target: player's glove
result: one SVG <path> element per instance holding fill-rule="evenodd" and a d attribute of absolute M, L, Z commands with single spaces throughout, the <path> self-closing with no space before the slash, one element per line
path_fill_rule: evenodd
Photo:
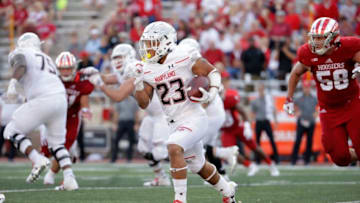
<path fill-rule="evenodd" d="M 284 111 L 290 115 L 294 115 L 295 112 L 294 105 L 292 98 L 287 98 L 285 104 L 283 106 Z"/>
<path fill-rule="evenodd" d="M 247 121 L 245 121 L 243 125 L 244 129 L 243 133 L 245 138 L 248 140 L 252 139 L 252 131 L 250 123 Z"/>
<path fill-rule="evenodd" d="M 138 62 L 136 63 L 131 63 L 126 66 L 125 70 L 125 74 L 127 78 L 135 78 L 134 84 L 135 86 L 135 90 L 138 91 L 142 91 L 144 88 L 143 77 L 144 79 L 143 64 Z"/>
<path fill-rule="evenodd" d="M 200 98 L 192 96 L 190 97 L 192 101 L 193 100 L 204 104 L 209 103 L 215 98 L 218 93 L 218 88 L 214 87 L 211 87 L 209 91 L 207 91 L 204 89 L 200 87 L 199 89 L 202 94 L 202 97 Z"/>
<path fill-rule="evenodd" d="M 16 88 L 17 80 L 13 78 L 9 81 L 9 83 L 6 95 L 8 96 L 6 97 L 10 100 L 16 100 L 18 96 L 18 94 Z"/>
<path fill-rule="evenodd" d="M 86 68 L 80 70 L 80 72 L 86 75 L 91 75 L 98 74 L 99 72 L 99 70 L 91 66 L 90 67 L 86 67 Z"/>
<path fill-rule="evenodd" d="M 354 79 L 358 77 L 359 75 L 360 77 L 360 64 L 356 64 L 355 67 L 352 72 L 352 78 Z"/>
<path fill-rule="evenodd" d="M 89 78 L 89 81 L 95 86 L 99 87 L 104 85 L 104 83 L 102 79 L 100 74 L 93 74 L 95 75 L 91 75 Z"/>

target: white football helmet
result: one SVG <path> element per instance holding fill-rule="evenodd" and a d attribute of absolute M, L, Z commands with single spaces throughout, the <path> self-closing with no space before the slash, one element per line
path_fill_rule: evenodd
<path fill-rule="evenodd" d="M 73 80 L 74 76 L 75 78 L 76 70 L 76 64 L 77 64 L 75 56 L 69 52 L 61 52 L 56 59 L 55 62 L 56 65 L 58 70 L 59 70 L 61 79 L 66 82 L 69 81 Z M 62 73 L 63 68 L 64 69 L 70 69 L 72 73 L 68 74 L 69 73 L 66 74 Z"/>
<path fill-rule="evenodd" d="M 136 58 L 136 53 L 134 48 L 129 44 L 122 43 L 124 44 L 120 44 L 116 45 L 112 52 L 111 57 L 111 63 L 112 67 L 118 70 L 120 69 L 128 63 Z"/>
<path fill-rule="evenodd" d="M 140 39 L 140 46 L 139 51 L 141 57 L 144 62 L 152 63 L 156 63 L 164 56 L 173 50 L 176 45 L 177 37 L 176 31 L 173 26 L 165 22 L 161 21 L 156 21 L 146 26 Z M 154 51 L 153 55 L 149 52 Z"/>
<path fill-rule="evenodd" d="M 325 17 L 321 17 L 323 18 L 319 18 L 313 22 L 309 32 L 308 34 L 309 38 L 309 42 L 311 49 L 312 52 L 316 54 L 321 55 L 325 54 L 329 49 L 335 46 L 339 43 L 340 37 L 339 32 L 340 34 L 338 22 L 335 20 L 331 18 Z M 323 40 L 319 40 L 315 39 L 318 37 L 322 37 L 325 39 Z"/>
<path fill-rule="evenodd" d="M 17 41 L 17 47 L 22 48 L 32 48 L 37 50 L 41 50 L 41 45 L 42 43 L 39 38 L 35 33 L 29 32 L 25 32 L 27 33 L 22 34 Z"/>
<path fill-rule="evenodd" d="M 195 39 L 191 38 L 185 38 L 187 39 L 183 39 L 179 44 L 180 46 L 183 45 L 188 45 L 188 46 L 196 48 L 197 51 L 200 52 L 201 52 L 200 45 Z"/>

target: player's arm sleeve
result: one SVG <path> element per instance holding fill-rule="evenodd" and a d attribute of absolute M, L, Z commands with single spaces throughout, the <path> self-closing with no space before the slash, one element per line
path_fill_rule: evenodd
<path fill-rule="evenodd" d="M 308 58 L 306 52 L 306 48 L 305 46 L 307 45 L 304 45 L 298 49 L 297 54 L 299 62 L 305 66 L 310 67 L 311 65 L 309 59 L 308 61 L 309 57 Z"/>
<path fill-rule="evenodd" d="M 352 44 L 351 48 L 354 56 L 353 57 L 353 61 L 359 63 L 360 63 L 360 38 L 354 37 L 354 39 L 352 43 L 350 44 Z"/>
<path fill-rule="evenodd" d="M 94 85 L 92 84 L 88 81 L 86 81 L 83 93 L 81 94 L 86 95 L 92 94 L 91 93 L 94 89 Z"/>
<path fill-rule="evenodd" d="M 12 78 L 14 78 L 18 80 L 20 80 L 26 72 L 26 68 L 27 66 L 25 54 L 20 52 L 15 52 L 11 54 L 10 53 L 9 60 L 10 66 L 14 69 L 13 73 Z"/>

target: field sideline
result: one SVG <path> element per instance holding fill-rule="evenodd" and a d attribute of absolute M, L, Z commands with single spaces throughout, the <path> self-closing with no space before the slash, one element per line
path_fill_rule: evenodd
<path fill-rule="evenodd" d="M 109 164 L 105 163 L 97 164 L 75 164 L 74 169 L 81 189 L 73 192 L 53 191 L 53 186 L 46 186 L 42 185 L 42 177 L 36 184 L 26 184 L 25 180 L 30 170 L 30 163 L 6 163 L 2 162 L 0 165 L 0 193 L 4 193 L 6 197 L 6 203 L 46 203 L 44 202 L 61 203 L 103 202 L 110 203 L 114 202 L 127 203 L 172 203 L 173 191 L 171 187 L 146 188 L 142 186 L 144 180 L 149 180 L 152 176 L 151 170 L 144 164 Z M 325 166 L 299 167 L 280 166 L 281 177 L 271 177 L 265 166 L 255 177 L 247 177 L 245 169 L 239 167 L 231 179 L 239 184 L 237 192 L 237 200 L 243 203 L 258 202 L 270 202 L 274 203 L 279 202 L 293 203 L 302 202 L 312 202 L 316 203 L 327 202 L 360 202 L 360 169 L 356 167 L 354 168 L 341 168 Z M 189 175 L 188 185 L 188 203 L 221 203 L 221 196 L 209 186 L 205 186 L 198 176 L 193 175 Z M 61 181 L 62 175 L 57 175 L 57 183 Z"/>

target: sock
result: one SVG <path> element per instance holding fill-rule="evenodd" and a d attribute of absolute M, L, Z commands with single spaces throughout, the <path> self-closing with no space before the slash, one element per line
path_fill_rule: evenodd
<path fill-rule="evenodd" d="M 166 177 L 166 175 L 164 169 L 163 170 L 162 166 L 160 162 L 151 168 L 153 169 L 153 170 L 155 174 L 155 176 L 159 178 L 160 177 Z"/>
<path fill-rule="evenodd" d="M 34 163 L 37 163 L 40 158 L 41 155 L 39 154 L 37 150 L 33 149 L 29 154 L 28 156 L 30 160 Z"/>
<path fill-rule="evenodd" d="M 173 179 L 173 182 L 175 194 L 175 200 L 179 200 L 185 203 L 186 203 L 187 184 L 187 179 Z"/>
<path fill-rule="evenodd" d="M 249 160 L 244 160 L 242 164 L 246 167 L 249 167 L 251 163 Z"/>
<path fill-rule="evenodd" d="M 269 165 L 271 165 L 272 162 L 270 158 L 268 156 L 263 160 Z"/>
<path fill-rule="evenodd" d="M 227 148 L 221 147 L 216 147 L 215 153 L 214 155 L 219 158 L 224 159 L 228 158 L 227 157 L 227 153 L 228 155 L 229 151 Z"/>
<path fill-rule="evenodd" d="M 213 185 L 215 189 L 221 193 L 222 195 L 227 197 L 231 196 L 231 190 L 227 181 L 220 175 L 220 178 L 217 184 Z"/>
<path fill-rule="evenodd" d="M 71 168 L 66 168 L 63 172 L 63 174 L 64 178 L 72 176 L 74 176 L 73 172 Z"/>
<path fill-rule="evenodd" d="M 57 173 L 54 173 L 52 169 L 50 169 L 47 174 L 51 177 L 54 178 L 55 178 L 56 174 Z"/>

